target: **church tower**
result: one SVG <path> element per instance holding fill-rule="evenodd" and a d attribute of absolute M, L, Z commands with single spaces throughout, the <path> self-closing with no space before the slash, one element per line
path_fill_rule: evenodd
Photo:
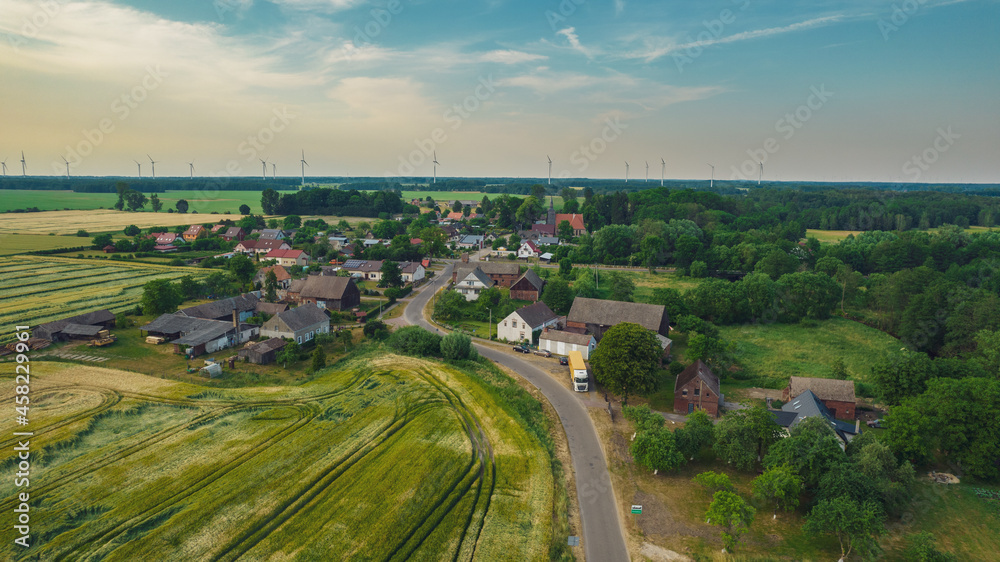
<path fill-rule="evenodd" d="M 550 206 L 547 213 L 547 217 L 546 224 L 549 225 L 556 225 L 556 213 L 554 209 L 554 205 L 553 202 L 554 198 L 550 195 Z"/>

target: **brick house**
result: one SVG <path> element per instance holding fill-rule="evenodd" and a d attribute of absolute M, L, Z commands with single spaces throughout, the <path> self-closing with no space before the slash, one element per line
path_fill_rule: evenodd
<path fill-rule="evenodd" d="M 360 292 L 352 278 L 344 277 L 314 275 L 307 278 L 298 295 L 298 301 L 304 305 L 313 304 L 323 309 L 344 311 L 359 306 L 360 302 Z"/>
<path fill-rule="evenodd" d="M 837 419 L 853 420 L 856 418 L 856 401 L 855 390 L 853 381 L 792 376 L 788 386 L 783 390 L 782 401 L 787 403 L 807 391 L 811 391 Z"/>
<path fill-rule="evenodd" d="M 675 383 L 674 412 L 680 414 L 689 414 L 696 410 L 702 410 L 714 417 L 718 417 L 720 406 L 723 401 L 723 396 L 720 391 L 719 379 L 702 360 L 698 360 L 678 375 Z"/>
<path fill-rule="evenodd" d="M 513 300 L 538 301 L 542 292 L 544 286 L 544 282 L 534 271 L 529 269 L 514 282 L 510 288 L 510 298 Z"/>

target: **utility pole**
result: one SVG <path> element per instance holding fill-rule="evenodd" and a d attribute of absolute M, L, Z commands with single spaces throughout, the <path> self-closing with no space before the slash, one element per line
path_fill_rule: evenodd
<path fill-rule="evenodd" d="M 489 319 L 490 317 L 488 328 L 488 340 L 492 340 L 492 308 L 489 309 L 490 314 Z"/>

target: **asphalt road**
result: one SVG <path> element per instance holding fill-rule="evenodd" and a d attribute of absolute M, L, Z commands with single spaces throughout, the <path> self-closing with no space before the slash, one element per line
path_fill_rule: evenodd
<path fill-rule="evenodd" d="M 500 351 L 490 346 L 476 345 L 480 354 L 513 370 L 540 389 L 559 415 L 567 436 L 575 476 L 583 530 L 581 540 L 588 562 L 617 562 L 629 560 L 606 460 L 595 428 L 585 407 L 573 392 L 563 386 L 546 373 L 510 352 Z M 436 329 L 423 318 L 422 312 L 434 293 L 451 278 L 451 265 L 413 298 L 404 311 L 403 319 L 408 324 L 421 326 L 432 331 Z"/>

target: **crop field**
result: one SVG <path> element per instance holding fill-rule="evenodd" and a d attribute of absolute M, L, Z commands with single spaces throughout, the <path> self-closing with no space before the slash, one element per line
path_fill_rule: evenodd
<path fill-rule="evenodd" d="M 90 237 L 85 238 L 73 236 L 54 236 L 31 234 L 8 234 L 0 233 L 0 256 L 17 254 L 43 250 L 50 250 L 88 246 L 92 243 Z"/>
<path fill-rule="evenodd" d="M 157 278 L 177 279 L 185 275 L 205 275 L 203 270 L 121 262 L 103 262 L 96 264 L 91 261 L 62 258 L 33 256 L 0 257 L 0 326 L 27 324 L 33 326 L 71 316 L 105 308 L 117 313 L 132 308 L 140 301 L 143 284 Z"/>
<path fill-rule="evenodd" d="M 206 391 L 204 387 L 122 371 L 40 362 L 32 364 L 31 461 L 32 548 L 23 549 L 13 543 L 15 530 L 9 524 L 0 531 L 2 559 L 201 560 L 548 560 L 551 541 L 554 491 L 549 458 L 542 445 L 495 400 L 495 392 L 463 371 L 419 359 L 368 355 L 328 368 L 300 386 Z M 14 470 L 13 440 L 3 440 L 0 464 L 8 473 Z M 14 499 L 16 489 L 11 478 L 0 481 L 0 495 Z M 9 417 L 1 423 L 7 436 L 17 427 Z M 2 399 L 13 402 L 13 382 L 9 383 Z M 10 498 L 1 507 L 10 513 L 16 503 Z"/>
<path fill-rule="evenodd" d="M 171 226 L 211 223 L 221 220 L 222 215 L 217 215 L 166 213 L 133 213 L 111 210 L 90 210 L 88 211 L 53 211 L 34 213 L 10 213 L 0 214 L 0 234 L 38 234 L 75 235 L 78 230 L 85 230 L 92 234 L 102 232 L 120 232 L 127 226 L 131 224 L 144 229 L 153 226 Z"/>
<path fill-rule="evenodd" d="M 0 213 L 12 210 L 36 207 L 42 211 L 111 209 L 117 200 L 117 195 L 113 193 L 79 193 L 71 191 L 29 190 L 3 190 L 0 199 Z M 164 205 L 162 213 L 168 208 L 174 208 L 177 200 L 184 199 L 189 202 L 189 212 L 196 211 L 203 214 L 212 212 L 237 214 L 240 205 L 245 204 L 249 205 L 254 213 L 261 214 L 261 191 L 252 191 L 180 190 L 156 194 Z M 147 203 L 146 212 L 152 212 Z"/>

